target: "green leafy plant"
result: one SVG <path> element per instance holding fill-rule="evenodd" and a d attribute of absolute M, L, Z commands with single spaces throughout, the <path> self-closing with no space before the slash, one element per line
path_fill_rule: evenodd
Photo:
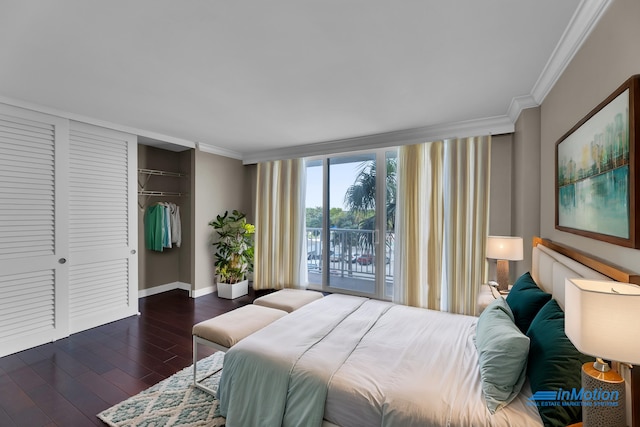
<path fill-rule="evenodd" d="M 217 233 L 218 237 L 217 241 L 212 244 L 216 247 L 215 262 L 216 273 L 220 282 L 233 284 L 244 280 L 247 273 L 253 270 L 253 265 L 254 243 L 253 238 L 255 231 L 255 226 L 251 224 L 247 223 L 245 214 L 234 209 L 230 215 L 227 210 L 222 216 L 218 215 L 215 220 L 209 223 Z"/>

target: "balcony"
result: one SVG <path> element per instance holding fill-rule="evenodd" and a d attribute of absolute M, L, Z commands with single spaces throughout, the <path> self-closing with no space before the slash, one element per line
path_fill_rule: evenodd
<path fill-rule="evenodd" d="M 373 244 L 375 237 L 375 231 L 369 230 L 331 228 L 329 234 L 329 281 L 326 285 L 338 289 L 364 294 L 375 295 L 376 262 L 376 255 L 373 249 Z M 321 240 L 322 228 L 307 228 L 307 264 L 309 283 L 314 284 L 322 284 L 322 257 L 323 253 Z M 385 296 L 391 297 L 393 280 L 393 255 L 394 233 L 386 232 L 385 239 L 384 273 L 385 279 Z"/>

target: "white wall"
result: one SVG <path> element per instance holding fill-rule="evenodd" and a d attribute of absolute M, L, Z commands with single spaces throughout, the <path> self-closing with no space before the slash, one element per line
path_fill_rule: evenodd
<path fill-rule="evenodd" d="M 635 272 L 640 272 L 640 251 L 606 243 L 572 234 L 555 230 L 555 198 L 554 179 L 555 145 L 559 138 L 608 96 L 621 84 L 632 75 L 640 73 L 640 0 L 617 0 L 612 4 L 541 105 L 541 120 L 540 229 L 542 236 L 560 242 L 610 261 Z"/>

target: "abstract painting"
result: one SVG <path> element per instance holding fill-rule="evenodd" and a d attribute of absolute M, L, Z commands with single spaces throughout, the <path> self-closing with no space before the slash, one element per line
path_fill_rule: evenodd
<path fill-rule="evenodd" d="M 637 94 L 638 77 L 634 76 L 630 79 L 557 142 L 556 149 L 556 228 L 566 231 L 630 247 L 637 247 L 638 242 L 635 226 L 636 202 L 635 165 L 636 140 L 635 127 L 637 114 L 634 108 L 634 101 Z"/>

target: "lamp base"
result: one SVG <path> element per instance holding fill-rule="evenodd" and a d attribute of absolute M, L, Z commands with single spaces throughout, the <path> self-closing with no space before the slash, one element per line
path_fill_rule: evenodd
<path fill-rule="evenodd" d="M 509 260 L 497 260 L 497 275 L 498 291 L 508 291 L 509 279 Z"/>
<path fill-rule="evenodd" d="M 588 362 L 582 365 L 582 386 L 583 390 L 582 401 L 582 415 L 584 427 L 626 427 L 625 397 L 625 384 L 623 379 L 619 374 L 614 371 L 602 372 L 596 369 L 593 362 Z"/>

